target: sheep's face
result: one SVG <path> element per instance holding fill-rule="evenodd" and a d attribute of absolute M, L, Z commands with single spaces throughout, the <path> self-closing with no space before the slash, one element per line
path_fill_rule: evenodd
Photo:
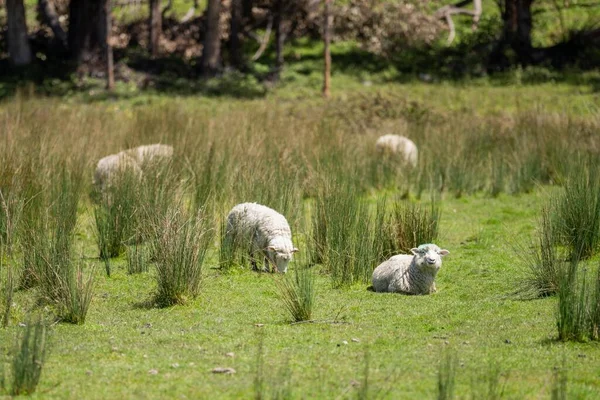
<path fill-rule="evenodd" d="M 433 244 L 425 244 L 415 248 L 411 249 L 411 251 L 415 256 L 415 260 L 416 264 L 419 268 L 426 269 L 431 269 L 436 271 L 440 269 L 442 262 L 441 257 L 449 254 L 449 250 L 441 249 L 437 246 Z"/>
<path fill-rule="evenodd" d="M 291 250 L 279 249 L 273 246 L 269 246 L 267 250 L 268 252 L 269 259 L 274 263 L 277 268 L 278 272 L 282 273 L 286 273 L 287 271 L 288 264 L 291 260 L 294 253 L 298 251 L 297 247 Z"/>

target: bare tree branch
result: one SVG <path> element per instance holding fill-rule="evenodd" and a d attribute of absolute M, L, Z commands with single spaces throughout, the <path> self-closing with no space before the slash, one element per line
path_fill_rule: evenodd
<path fill-rule="evenodd" d="M 273 16 L 269 14 L 268 21 L 265 33 L 260 43 L 259 49 L 257 51 L 250 60 L 254 61 L 258 60 L 264 52 L 268 44 L 270 37 L 272 29 L 273 23 Z"/>

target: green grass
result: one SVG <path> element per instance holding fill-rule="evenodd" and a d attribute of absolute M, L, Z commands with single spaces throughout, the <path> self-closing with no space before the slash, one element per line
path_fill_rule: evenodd
<path fill-rule="evenodd" d="M 543 185 L 564 183 L 571 154 L 593 153 L 598 124 L 594 95 L 553 96 L 563 89 L 539 86 L 537 100 L 514 109 L 515 94 L 503 99 L 493 88 L 442 86 L 429 86 L 392 86 L 334 97 L 329 103 L 319 99 L 235 100 L 153 97 L 109 103 L 76 104 L 49 99 L 20 99 L 0 104 L 0 123 L 13 133 L 6 149 L 21 149 L 16 162 L 25 169 L 23 221 L 28 229 L 17 229 L 14 258 L 19 264 L 27 260 L 27 233 L 32 233 L 51 212 L 60 212 L 49 198 L 69 181 L 48 178 L 56 160 L 72 160 L 74 154 L 87 161 L 83 164 L 67 164 L 84 176 L 81 191 L 87 194 L 96 159 L 142 143 L 164 142 L 175 146 L 174 162 L 154 181 L 148 176 L 146 221 L 160 221 L 173 206 L 194 211 L 203 204 L 207 228 L 219 227 L 230 208 L 240 201 L 262 201 L 285 211 L 300 252 L 290 264 L 289 279 L 315 253 L 312 220 L 337 220 L 324 231 L 328 238 L 345 231 L 350 236 L 358 279 L 334 289 L 327 257 L 312 268 L 312 288 L 318 295 L 308 322 L 291 325 L 289 312 L 281 302 L 275 277 L 232 265 L 227 271 L 218 269 L 220 234 L 213 234 L 205 253 L 186 259 L 198 241 L 183 233 L 172 247 L 168 242 L 147 252 L 148 272 L 130 274 L 126 255 L 111 259 L 111 276 L 107 276 L 95 242 L 92 200 L 81 195 L 75 224 L 66 209 L 73 266 L 82 265 L 84 277 L 93 277 L 93 294 L 83 325 L 55 324 L 52 333 L 52 350 L 35 396 L 46 398 L 246 398 L 275 393 L 279 383 L 292 398 L 360 397 L 377 393 L 386 398 L 436 398 L 440 357 L 447 345 L 456 350 L 457 360 L 454 395 L 463 399 L 473 392 L 472 382 L 488 369 L 492 358 L 503 375 L 503 393 L 506 398 L 549 398 L 553 371 L 567 358 L 569 396 L 592 399 L 600 386 L 596 361 L 600 354 L 597 342 L 561 342 L 556 329 L 557 297 L 547 297 L 524 301 L 513 297 L 516 285 L 531 276 L 517 249 L 531 244 L 542 207 L 560 188 Z M 429 209 L 432 194 L 440 210 L 437 244 L 451 251 L 436 279 L 437 293 L 423 297 L 376 293 L 367 290 L 370 269 L 377 264 L 367 250 L 386 242 L 385 231 L 377 228 L 384 200 L 405 195 L 407 201 Z M 419 169 L 413 172 L 381 171 L 381 181 L 372 181 L 377 156 L 372 145 L 380 131 L 401 122 L 420 149 Z M 161 266 L 171 267 L 179 259 L 191 265 L 203 257 L 201 274 L 192 275 L 194 286 L 185 296 L 186 304 L 161 309 L 146 301 L 156 290 Z M 36 287 L 15 291 L 9 327 L 0 330 L 0 346 L 3 350 L 29 312 L 40 310 L 56 318 L 55 309 L 40 307 Z M 326 215 L 316 213 L 316 197 L 332 184 L 344 184 L 340 208 L 332 207 Z M 349 233 L 341 221 L 351 214 L 360 216 Z M 448 172 L 459 165 L 467 175 L 460 181 Z M 522 178 L 534 154 L 540 167 Z M 212 374 L 214 367 L 235 368 L 233 375 Z M 451 96 L 462 101 L 449 112 L 443 105 Z M 597 268 L 597 256 L 581 264 L 591 270 Z M 491 369 L 488 376 L 493 393 L 498 374 Z M 513 191 L 521 178 L 532 187 Z M 517 93 L 533 95 L 535 88 L 518 88 Z M 492 103 L 507 106 L 501 114 L 488 105 Z M 257 352 L 264 367 L 258 379 Z M 152 246 L 152 229 L 142 246 Z M 504 165 L 500 182 L 496 165 Z M 429 92 L 429 100 L 416 98 Z M 257 351 L 259 334 L 264 343 Z M 555 113 L 559 103 L 566 111 Z"/>

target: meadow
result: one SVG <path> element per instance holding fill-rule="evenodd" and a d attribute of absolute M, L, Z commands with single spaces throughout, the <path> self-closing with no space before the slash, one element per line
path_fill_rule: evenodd
<path fill-rule="evenodd" d="M 46 327 L 45 356 L 34 398 L 535 398 L 597 398 L 600 391 L 598 324 L 600 294 L 595 294 L 600 208 L 588 210 L 587 204 L 600 205 L 596 166 L 600 155 L 598 95 L 591 87 L 561 84 L 495 86 L 408 83 L 353 87 L 326 101 L 302 91 L 272 93 L 260 99 L 145 96 L 111 101 L 89 97 L 66 99 L 38 98 L 25 90 L 1 104 L 0 187 L 2 191 L 1 319 L 5 326 L 0 331 L 4 394 L 14 393 L 16 346 L 32 325 Z M 286 275 L 253 272 L 243 259 L 224 264 L 220 245 L 224 217 L 236 203 L 254 201 L 272 207 L 288 217 L 299 250 Z M 418 221 L 437 228 L 424 235 L 450 251 L 436 280 L 438 292 L 424 297 L 369 292 L 372 268 L 407 245 L 398 238 L 404 212 L 412 212 Z M 591 228 L 589 252 L 584 258 L 568 237 L 572 225 L 550 243 L 554 265 L 574 265 L 577 271 L 587 271 L 589 294 L 575 284 L 548 291 L 535 283 L 533 270 L 544 264 L 544 209 L 557 222 L 566 214 L 559 206 L 567 193 L 591 193 L 591 197 L 572 202 Z M 97 159 L 127 148 L 157 142 L 174 146 L 173 162 L 150 170 L 142 185 L 125 178 L 110 203 L 94 200 L 92 177 Z M 419 165 L 414 170 L 375 152 L 374 142 L 381 133 L 400 133 L 413 139 L 419 148 Z M 296 323 L 283 302 L 283 282 L 293 283 L 302 271 L 309 274 L 314 301 L 310 318 Z M 185 279 L 177 295 L 166 295 L 158 285 L 178 273 L 176 266 L 185 264 L 201 271 L 199 285 L 191 287 Z M 584 306 L 593 333 L 564 331 L 564 305 Z M 235 369 L 235 373 L 212 373 L 218 367 Z M 563 301 L 567 292 L 576 300 Z"/>

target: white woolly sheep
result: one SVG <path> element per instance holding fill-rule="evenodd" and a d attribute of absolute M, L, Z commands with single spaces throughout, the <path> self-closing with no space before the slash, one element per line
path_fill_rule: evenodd
<path fill-rule="evenodd" d="M 375 292 L 395 292 L 418 295 L 435 293 L 436 289 L 434 280 L 442 264 L 441 257 L 449 254 L 449 250 L 441 249 L 436 244 L 423 244 L 416 248 L 411 249 L 412 255 L 396 255 L 385 261 L 376 268 L 373 273 L 372 280 L 373 288 Z"/>
<path fill-rule="evenodd" d="M 146 164 L 155 160 L 162 159 L 168 159 L 172 157 L 174 152 L 173 147 L 169 145 L 159 144 L 153 144 L 149 145 L 144 145 L 136 147 L 131 149 L 125 150 L 126 153 L 137 161 L 140 166 L 144 166 Z"/>
<path fill-rule="evenodd" d="M 93 182 L 96 188 L 101 192 L 105 192 L 107 188 L 111 185 L 123 174 L 127 172 L 131 172 L 137 176 L 141 176 L 141 170 L 136 160 L 123 151 L 121 152 L 104 157 L 98 161 L 94 174 Z"/>
<path fill-rule="evenodd" d="M 375 145 L 378 152 L 382 154 L 386 154 L 398 156 L 405 162 L 409 164 L 413 167 L 417 167 L 418 155 L 417 147 L 414 142 L 404 136 L 392 134 L 387 134 L 378 138 Z"/>
<path fill-rule="evenodd" d="M 256 203 L 241 203 L 232 208 L 227 217 L 227 225 L 225 237 L 225 243 L 232 245 L 249 245 L 250 259 L 253 267 L 257 269 L 255 256 L 260 253 L 264 258 L 264 269 L 270 271 L 273 264 L 279 272 L 285 273 L 293 254 L 299 250 L 293 246 L 290 227 L 285 217 L 273 209 Z"/>

